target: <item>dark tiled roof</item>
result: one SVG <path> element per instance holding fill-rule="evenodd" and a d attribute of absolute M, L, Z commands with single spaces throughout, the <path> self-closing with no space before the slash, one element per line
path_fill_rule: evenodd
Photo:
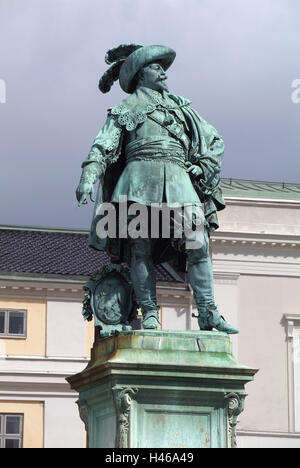
<path fill-rule="evenodd" d="M 20 273 L 67 275 L 78 276 L 88 276 L 99 269 L 104 265 L 110 263 L 109 258 L 105 253 L 89 248 L 87 244 L 88 234 L 83 233 L 47 231 L 41 230 L 12 229 L 0 228 L 0 271 Z M 158 281 L 174 281 L 174 278 L 167 272 L 163 266 L 159 265 L 156 269 Z"/>

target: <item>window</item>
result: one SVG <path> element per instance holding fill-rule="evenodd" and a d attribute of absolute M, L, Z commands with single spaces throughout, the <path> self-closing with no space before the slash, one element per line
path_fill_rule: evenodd
<path fill-rule="evenodd" d="M 13 414 L 0 414 L 0 448 L 22 448 L 23 420 L 23 415 Z"/>
<path fill-rule="evenodd" d="M 0 337 L 12 337 L 19 338 L 17 337 L 26 338 L 26 311 L 22 310 L 6 310 L 0 309 Z"/>
<path fill-rule="evenodd" d="M 295 409 L 295 431 L 300 433 L 300 324 L 298 320 L 297 324 L 299 325 L 294 327 L 294 357 L 293 355 L 294 361 L 294 387 Z"/>
<path fill-rule="evenodd" d="M 141 330 L 142 328 L 142 315 L 138 315 L 136 319 L 131 322 L 130 325 L 131 325 L 133 330 Z"/>
<path fill-rule="evenodd" d="M 288 379 L 289 387 L 290 415 L 289 413 L 290 429 L 291 432 L 300 432 L 300 315 L 285 314 L 285 318 L 287 322 L 288 354 Z"/>

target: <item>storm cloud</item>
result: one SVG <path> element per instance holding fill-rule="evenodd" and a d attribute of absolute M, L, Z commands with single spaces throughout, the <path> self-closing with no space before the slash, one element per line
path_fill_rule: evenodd
<path fill-rule="evenodd" d="M 107 67 L 104 61 L 105 51 L 121 43 L 162 44 L 176 49 L 177 57 L 168 74 L 170 92 L 189 98 L 200 114 L 217 128 L 225 140 L 226 148 L 222 176 L 227 177 L 273 181 L 299 182 L 300 170 L 300 105 L 292 101 L 292 82 L 300 77 L 300 4 L 298 0 L 33 0 L 0 0 L 0 80 L 5 86 L 5 103 L 0 98 L 0 150 L 1 160 L 0 183 L 0 224 L 6 224 L 87 228 L 90 221 L 93 205 L 78 209 L 75 197 L 75 191 L 81 172 L 80 165 L 87 155 L 93 140 L 105 121 L 107 108 L 118 103 L 125 95 L 116 83 L 108 95 L 102 95 L 97 88 L 98 80 Z"/>

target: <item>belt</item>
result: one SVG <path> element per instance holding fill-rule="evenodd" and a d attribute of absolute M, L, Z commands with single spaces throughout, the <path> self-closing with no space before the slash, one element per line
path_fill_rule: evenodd
<path fill-rule="evenodd" d="M 158 152 L 152 152 L 146 151 L 141 150 L 141 151 L 128 152 L 126 155 L 126 159 L 127 163 L 134 161 L 140 160 L 147 161 L 154 161 L 169 162 L 174 163 L 185 169 L 186 169 L 185 160 L 185 156 L 184 152 L 177 151 L 175 152 L 171 152 L 167 150 L 161 150 Z"/>

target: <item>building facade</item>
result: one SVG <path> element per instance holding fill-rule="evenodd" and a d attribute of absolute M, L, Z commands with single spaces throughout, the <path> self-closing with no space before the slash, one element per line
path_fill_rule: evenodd
<path fill-rule="evenodd" d="M 227 206 L 226 210 L 220 213 L 220 229 L 212 235 L 212 245 L 216 301 L 223 316 L 241 332 L 232 338 L 234 353 L 240 363 L 259 370 L 253 382 L 248 384 L 245 411 L 239 416 L 238 443 L 240 448 L 273 447 L 300 447 L 300 190 L 300 186 L 224 179 L 222 183 Z M 1 226 L 0 231 L 0 447 L 69 448 L 86 446 L 84 426 L 79 417 L 76 404 L 77 396 L 71 389 L 64 378 L 80 371 L 87 365 L 94 336 L 93 324 L 84 322 L 81 315 L 83 292 L 82 288 L 89 275 L 109 261 L 104 254 L 87 248 L 87 231 L 60 229 L 32 228 Z M 191 316 L 196 311 L 189 284 L 166 263 L 157 268 L 157 286 L 158 300 L 161 307 L 161 325 L 163 329 L 198 329 L 197 320 Z"/>

